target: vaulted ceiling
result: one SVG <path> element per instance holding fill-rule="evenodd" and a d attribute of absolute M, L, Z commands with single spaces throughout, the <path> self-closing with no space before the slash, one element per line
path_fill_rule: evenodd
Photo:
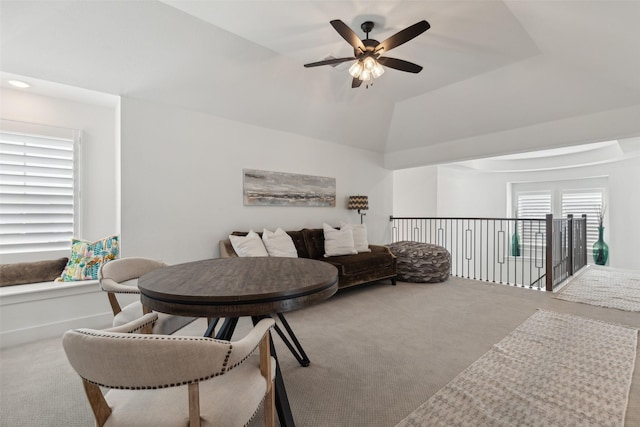
<path fill-rule="evenodd" d="M 186 0 L 142 1 L 0 1 L 0 67 L 1 71 L 107 93 L 170 104 L 251 124 L 383 153 L 389 169 L 607 140 L 640 136 L 640 1 L 525 0 L 503 1 L 292 1 L 192 1 Z M 329 24 L 331 19 L 341 19 L 364 39 L 360 24 L 368 19 L 376 24 L 370 37 L 381 41 L 411 24 L 426 18 L 432 29 L 394 50 L 391 56 L 423 65 L 423 72 L 414 75 L 390 69 L 369 88 L 351 89 L 347 66 L 306 68 L 302 65 L 329 57 L 348 57 L 354 52 Z"/>

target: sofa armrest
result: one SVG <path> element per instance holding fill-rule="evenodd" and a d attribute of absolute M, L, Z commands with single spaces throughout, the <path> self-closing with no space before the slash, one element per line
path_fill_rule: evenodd
<path fill-rule="evenodd" d="M 220 256 L 222 258 L 239 257 L 233 248 L 229 239 L 224 239 L 219 242 Z"/>
<path fill-rule="evenodd" d="M 397 257 L 393 254 L 388 246 L 376 245 L 369 245 L 369 249 L 370 248 L 372 252 L 383 252 L 387 253 L 393 257 L 394 258 L 396 258 Z"/>

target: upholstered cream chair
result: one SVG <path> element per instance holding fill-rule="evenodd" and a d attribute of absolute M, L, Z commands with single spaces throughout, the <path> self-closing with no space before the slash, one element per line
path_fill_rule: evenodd
<path fill-rule="evenodd" d="M 143 307 L 140 301 L 135 301 L 122 308 L 117 298 L 116 294 L 140 294 L 137 284 L 138 278 L 146 273 L 165 266 L 165 263 L 153 259 L 138 257 L 131 257 L 113 260 L 102 265 L 98 273 L 98 278 L 102 290 L 107 292 L 108 297 L 114 316 L 113 323 L 114 327 L 128 323 L 143 316 Z M 194 318 L 158 313 L 158 320 L 153 328 L 153 333 L 162 334 L 171 334 L 195 320 Z"/>
<path fill-rule="evenodd" d="M 209 338 L 168 335 L 136 334 L 157 319 L 157 313 L 149 313 L 131 323 L 104 331 L 88 329 L 69 330 L 64 334 L 62 342 L 70 364 L 80 376 L 98 426 L 191 426 L 235 427 L 248 425 L 264 401 L 265 426 L 272 427 L 275 421 L 273 381 L 275 377 L 275 361 L 270 355 L 269 329 L 274 325 L 274 319 L 263 319 L 243 338 L 235 342 L 222 341 Z M 110 389 L 104 396 L 100 386 Z M 252 355 L 259 347 L 259 355 Z"/>

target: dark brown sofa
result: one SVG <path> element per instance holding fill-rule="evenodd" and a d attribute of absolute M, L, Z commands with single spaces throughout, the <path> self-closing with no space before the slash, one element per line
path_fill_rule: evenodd
<path fill-rule="evenodd" d="M 338 268 L 339 276 L 339 288 L 343 288 L 389 278 L 392 284 L 396 285 L 396 258 L 386 246 L 368 245 L 372 252 L 366 252 L 350 255 L 324 257 L 324 234 L 323 229 L 303 229 L 298 231 L 286 231 L 292 239 L 299 257 L 319 260 L 330 263 Z M 229 240 L 225 239 L 219 242 L 221 257 L 233 257 L 237 256 Z M 245 236 L 248 232 L 233 232 L 232 235 Z"/>

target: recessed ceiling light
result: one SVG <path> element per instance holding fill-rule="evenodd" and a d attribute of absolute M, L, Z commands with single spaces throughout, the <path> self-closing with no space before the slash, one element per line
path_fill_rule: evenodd
<path fill-rule="evenodd" d="M 16 80 L 9 80 L 8 83 L 13 86 L 19 88 L 29 88 L 31 85 L 22 81 Z"/>

